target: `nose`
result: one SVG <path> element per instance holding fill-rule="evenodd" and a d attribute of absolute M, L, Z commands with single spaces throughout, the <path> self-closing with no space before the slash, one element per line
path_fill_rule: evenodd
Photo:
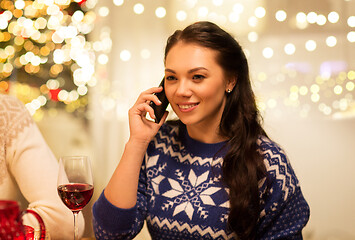
<path fill-rule="evenodd" d="M 181 79 L 178 83 L 176 91 L 176 95 L 184 97 L 190 97 L 192 94 L 191 87 L 189 81 L 184 79 Z"/>

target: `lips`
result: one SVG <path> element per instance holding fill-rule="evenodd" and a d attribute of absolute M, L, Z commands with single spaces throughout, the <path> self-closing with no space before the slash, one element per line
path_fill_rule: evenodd
<path fill-rule="evenodd" d="M 193 110 L 194 109 L 198 106 L 198 103 L 192 103 L 194 104 L 188 103 L 190 104 L 177 104 L 180 110 L 180 111 L 184 112 L 188 112 Z"/>
<path fill-rule="evenodd" d="M 184 109 L 188 109 L 193 107 L 197 105 L 198 104 L 191 104 L 187 105 L 178 105 L 180 108 Z"/>

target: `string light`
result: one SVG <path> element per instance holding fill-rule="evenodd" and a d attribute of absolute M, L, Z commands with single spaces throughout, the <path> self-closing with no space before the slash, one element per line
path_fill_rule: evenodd
<path fill-rule="evenodd" d="M 135 4 L 133 9 L 134 11 L 134 13 L 138 14 L 138 15 L 143 13 L 144 11 L 144 5 L 140 3 L 136 3 L 138 4 Z"/>
<path fill-rule="evenodd" d="M 166 13 L 166 11 L 164 7 L 158 7 L 155 12 L 155 13 L 158 18 L 162 18 L 165 17 Z"/>
<path fill-rule="evenodd" d="M 8 81 L 14 70 L 21 69 L 31 75 L 40 74 L 46 65 L 50 64 L 47 80 L 39 84 L 37 90 L 29 86 L 25 87 L 26 83 L 15 84 L 23 96 L 24 100 L 33 113 L 39 112 L 41 108 L 57 101 L 67 105 L 66 110 L 72 112 L 87 102 L 88 87 L 95 86 L 98 81 L 105 81 L 100 72 L 111 60 L 108 54 L 111 50 L 112 44 L 109 28 L 103 27 L 94 42 L 88 42 L 84 36 L 92 31 L 96 20 L 96 15 L 91 9 L 97 1 L 46 0 L 30 2 L 19 0 L 14 2 L 6 1 L 14 8 L 6 9 L 0 15 L 0 42 L 12 42 L 5 48 L 0 48 L 0 91 L 6 91 L 15 86 Z M 310 113 L 312 102 L 321 113 L 328 116 L 337 111 L 345 111 L 354 105 L 353 95 L 355 86 L 354 82 L 355 74 L 353 70 L 345 71 L 346 67 L 338 68 L 343 70 L 343 75 L 334 76 L 337 72 L 335 62 L 328 66 L 329 71 L 322 71 L 319 75 L 311 76 L 312 67 L 310 63 L 301 63 L 300 68 L 288 69 L 273 76 L 268 71 L 257 73 L 258 84 L 286 84 L 300 78 L 306 78 L 299 85 L 293 84 L 288 92 L 281 89 L 278 93 L 273 93 L 257 105 L 263 110 L 273 109 L 275 113 L 282 102 L 286 107 L 299 108 L 300 116 L 306 117 Z M 244 33 L 250 45 L 256 42 L 262 47 L 262 51 L 254 51 L 252 45 L 245 49 L 246 54 L 253 59 L 257 53 L 267 59 L 283 56 L 279 54 L 294 55 L 297 47 L 297 56 L 301 53 L 307 51 L 311 54 L 317 54 L 319 50 L 325 47 L 336 49 L 338 44 L 337 36 L 327 36 L 322 40 L 303 39 L 304 48 L 300 47 L 296 40 L 280 44 L 283 48 L 269 44 L 262 46 L 266 42 L 263 36 L 262 28 L 265 21 L 264 17 L 271 13 L 261 6 L 239 3 L 231 3 L 221 0 L 209 0 L 214 7 L 203 2 L 195 0 L 183 1 L 182 7 L 173 13 L 160 6 L 155 6 L 153 11 L 158 20 L 163 18 L 170 14 L 175 14 L 176 20 L 180 22 L 187 21 L 210 20 L 220 24 L 233 24 L 240 23 L 250 27 Z M 295 15 L 290 14 L 286 9 L 280 9 L 275 14 L 274 20 L 287 27 L 291 25 L 300 31 L 310 29 L 319 28 L 338 23 L 340 19 L 339 13 L 335 11 L 326 12 L 300 12 Z M 127 49 L 123 49 L 119 54 L 121 61 L 128 62 L 137 57 Z M 63 89 L 68 80 L 60 76 L 70 69 L 74 89 Z M 136 2 L 133 6 L 133 13 L 139 15 L 149 10 L 142 3 Z M 148 46 L 137 52 L 141 59 L 150 59 L 152 55 Z M 117 104 L 112 98 L 107 97 L 104 110 L 113 110 Z M 347 25 L 351 28 L 355 27 L 354 16 L 341 16 L 342 22 L 346 21 Z M 107 17 L 112 10 L 105 6 L 101 6 L 97 12 L 100 17 Z M 352 44 L 355 40 L 355 33 L 352 29 L 346 33 L 348 44 Z M 113 0 L 113 4 L 117 7 L 128 7 L 124 0 Z M 69 3 L 76 3 L 78 7 L 68 16 Z M 237 36 L 243 38 L 243 29 Z M 233 25 L 238 32 L 239 25 Z M 330 102 L 330 97 L 338 99 Z M 311 104 L 305 103 L 306 98 Z M 98 63 L 95 69 L 94 61 Z M 42 14 L 36 16 L 40 10 Z"/>
<path fill-rule="evenodd" d="M 316 23 L 321 26 L 325 24 L 326 24 L 327 19 L 324 15 L 321 14 L 317 15 L 316 22 Z"/>
<path fill-rule="evenodd" d="M 17 97 L 21 99 L 32 114 L 38 113 L 41 107 L 59 107 L 77 101 L 84 103 L 85 94 L 78 98 L 73 97 L 78 90 L 74 82 L 74 74 L 69 67 L 76 65 L 78 69 L 82 68 L 82 57 L 87 58 L 84 69 L 93 69 L 94 58 L 84 36 L 93 29 L 93 18 L 95 14 L 85 0 L 77 2 L 68 0 L 64 1 L 26 1 L 19 0 L 15 1 L 0 1 L 0 26 L 1 30 L 0 39 L 0 56 L 3 50 L 6 55 L 0 69 L 0 92 L 12 91 L 16 92 Z M 78 104 L 74 111 L 80 108 L 86 108 L 86 104 Z M 18 77 L 16 82 L 11 81 L 13 73 Z M 81 45 L 75 45 L 75 39 L 80 39 Z M 6 47 L 1 48 L 3 42 Z M 73 11 L 72 17 L 68 14 Z M 65 97 L 67 92 L 70 97 Z M 89 81 L 91 76 L 87 75 Z M 66 75 L 65 79 L 61 75 Z"/>
<path fill-rule="evenodd" d="M 329 13 L 328 16 L 328 21 L 332 23 L 337 23 L 339 20 L 339 14 L 337 12 L 333 11 Z"/>
<path fill-rule="evenodd" d="M 262 51 L 264 57 L 268 59 L 269 59 L 273 56 L 274 52 L 272 48 L 268 47 L 267 47 L 263 49 L 263 53 Z"/>
<path fill-rule="evenodd" d="M 345 105 L 341 99 L 338 105 L 342 102 L 342 108 L 335 109 L 331 103 L 326 103 L 331 96 L 342 98 L 345 91 L 348 93 L 354 91 L 354 82 L 347 76 L 342 81 L 340 77 L 332 79 L 332 76 L 338 71 L 333 69 L 336 65 L 327 65 L 328 71 L 321 70 L 321 74 L 314 76 L 309 76 L 312 69 L 312 64 L 305 61 L 301 63 L 299 68 L 289 69 L 285 72 L 273 77 L 265 72 L 261 72 L 257 74 L 257 78 L 260 88 L 262 83 L 269 84 L 287 83 L 304 76 L 306 80 L 299 85 L 293 85 L 288 94 L 283 93 L 281 89 L 279 93 L 274 92 L 271 96 L 258 103 L 258 107 L 264 111 L 273 109 L 275 115 L 281 101 L 286 107 L 299 108 L 299 113 L 301 117 L 307 117 L 311 112 L 312 104 L 319 106 L 319 111 L 323 114 L 328 116 L 341 109 L 347 109 L 353 100 L 348 98 Z M 251 44 L 258 42 L 259 45 L 266 41 L 258 35 L 262 35 L 263 19 L 269 13 L 263 6 L 254 6 L 254 11 L 250 12 L 243 3 L 235 3 L 226 8 L 226 1 L 210 0 L 211 4 L 220 8 L 212 8 L 206 3 L 194 0 L 192 1 L 183 1 L 182 7 L 175 12 L 175 17 L 178 22 L 188 21 L 210 20 L 220 24 L 229 21 L 227 24 L 234 24 L 245 21 L 250 28 L 246 32 L 247 39 Z M 310 27 L 314 28 L 326 26 L 332 24 L 338 23 L 340 18 L 339 13 L 332 11 L 326 14 L 313 11 L 307 12 L 299 12 L 295 15 L 289 15 L 286 9 L 280 9 L 275 14 L 275 21 L 294 26 L 300 30 L 305 30 Z M 301 54 L 306 51 L 310 54 L 315 53 L 324 47 L 335 48 L 338 41 L 337 36 L 329 36 L 324 38 L 325 45 L 321 45 L 321 40 L 315 39 L 304 39 L 304 50 L 297 45 L 297 52 Z M 269 59 L 275 56 L 279 57 L 281 52 L 279 48 L 272 46 L 263 46 L 262 51 L 258 53 L 265 58 Z M 296 52 L 296 41 L 283 44 L 283 52 L 287 55 L 294 55 Z M 130 61 L 133 56 L 130 52 L 126 52 L 122 51 L 120 56 L 122 61 Z M 151 57 L 150 51 L 147 48 L 139 52 L 142 59 L 147 59 Z M 253 47 L 245 48 L 246 55 L 253 58 L 257 52 L 251 51 Z M 349 42 L 353 41 L 353 30 L 346 35 Z M 348 25 L 352 26 L 353 19 L 348 17 Z M 164 18 L 170 12 L 164 11 Z M 304 102 L 307 98 L 311 103 Z M 159 19 L 157 12 L 157 6 L 155 14 Z M 238 30 L 238 24 L 233 26 Z M 244 38 L 238 33 L 238 37 Z M 252 7 L 248 4 L 248 8 Z"/>
<path fill-rule="evenodd" d="M 100 54 L 97 59 L 98 63 L 104 65 L 108 63 L 109 59 L 107 55 L 105 54 Z"/>
<path fill-rule="evenodd" d="M 257 7 L 254 12 L 255 16 L 258 18 L 263 18 L 265 16 L 266 12 L 265 8 L 260 6 L 261 7 Z"/>
<path fill-rule="evenodd" d="M 300 29 L 305 29 L 308 25 L 307 19 L 307 15 L 303 12 L 299 12 L 298 14 L 297 12 L 296 19 L 296 26 Z"/>
<path fill-rule="evenodd" d="M 181 10 L 177 12 L 176 15 L 176 19 L 179 21 L 185 21 L 187 17 L 187 15 L 185 11 Z"/>
<path fill-rule="evenodd" d="M 295 53 L 296 49 L 294 44 L 290 43 L 289 43 L 285 45 L 284 50 L 287 55 L 293 55 Z"/>
<path fill-rule="evenodd" d="M 287 13 L 283 10 L 278 10 L 275 15 L 276 20 L 280 22 L 281 22 L 285 21 L 287 17 Z"/>
<path fill-rule="evenodd" d="M 336 37 L 332 36 L 328 36 L 330 37 L 327 37 L 326 42 L 327 46 L 332 47 L 333 47 L 337 44 L 337 40 Z"/>
<path fill-rule="evenodd" d="M 305 44 L 305 46 L 306 50 L 310 51 L 314 51 L 316 49 L 317 45 L 315 41 L 313 40 L 308 40 Z"/>
<path fill-rule="evenodd" d="M 355 27 L 355 16 L 351 16 L 347 19 L 347 23 L 349 27 Z"/>
<path fill-rule="evenodd" d="M 105 17 L 109 15 L 109 8 L 105 6 L 101 7 L 100 7 L 98 11 L 98 13 L 101 17 Z"/>
<path fill-rule="evenodd" d="M 258 39 L 258 33 L 253 31 L 254 32 L 250 32 L 248 35 L 248 40 L 251 42 L 256 42 Z"/>
<path fill-rule="evenodd" d="M 122 50 L 124 51 L 121 51 L 120 55 L 120 59 L 123 61 L 125 61 L 125 62 L 130 60 L 131 56 L 131 55 L 130 51 L 126 50 Z"/>
<path fill-rule="evenodd" d="M 355 42 L 355 31 L 350 31 L 347 35 L 347 37 L 348 41 L 352 43 Z"/>
<path fill-rule="evenodd" d="M 257 23 L 258 25 L 258 19 L 254 16 L 250 16 L 252 17 L 249 17 L 248 21 L 248 25 L 251 27 L 256 27 Z"/>
<path fill-rule="evenodd" d="M 308 23 L 313 24 L 317 22 L 317 15 L 318 17 L 317 13 L 313 12 L 309 12 L 306 16 L 307 16 L 306 18 L 308 22 Z"/>
<path fill-rule="evenodd" d="M 125 0 L 113 0 L 113 3 L 117 6 L 119 6 L 123 5 L 124 1 Z"/>

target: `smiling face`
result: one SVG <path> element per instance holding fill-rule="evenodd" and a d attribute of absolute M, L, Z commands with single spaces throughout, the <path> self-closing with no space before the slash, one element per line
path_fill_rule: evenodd
<path fill-rule="evenodd" d="M 211 130 L 217 132 L 226 101 L 226 90 L 233 88 L 235 82 L 228 82 L 225 77 L 224 71 L 216 61 L 217 52 L 211 49 L 199 46 L 200 45 L 189 43 L 179 42 L 171 48 L 166 57 L 165 64 L 165 93 L 174 111 L 182 122 L 186 125 L 189 132 L 196 131 L 207 131 Z"/>

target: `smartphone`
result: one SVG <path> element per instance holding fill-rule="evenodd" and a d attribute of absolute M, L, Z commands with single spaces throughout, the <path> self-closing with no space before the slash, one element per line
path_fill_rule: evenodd
<path fill-rule="evenodd" d="M 162 103 L 161 105 L 157 105 L 152 101 L 150 102 L 150 106 L 154 109 L 154 113 L 156 117 L 155 122 L 158 123 L 159 123 L 165 112 L 167 107 L 169 104 L 169 102 L 165 94 L 164 83 L 164 77 L 159 86 L 162 86 L 163 88 L 164 89 L 160 92 L 155 94 Z"/>

